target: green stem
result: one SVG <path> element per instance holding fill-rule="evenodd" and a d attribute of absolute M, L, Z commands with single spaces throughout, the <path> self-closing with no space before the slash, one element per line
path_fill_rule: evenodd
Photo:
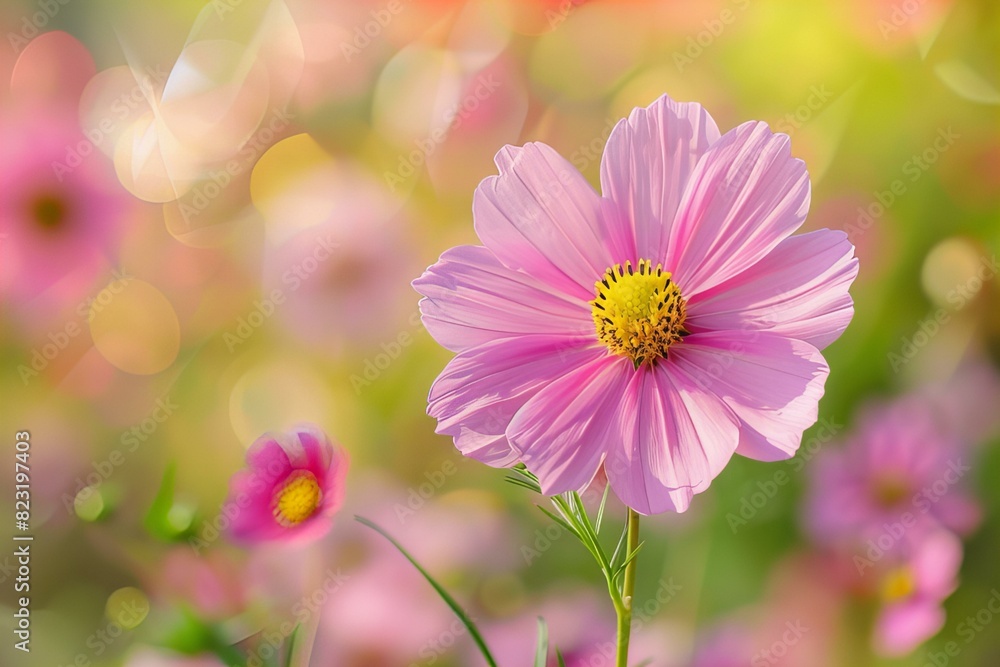
<path fill-rule="evenodd" d="M 621 600 L 623 604 L 616 606 L 617 616 L 617 646 L 616 667 L 627 667 L 632 617 L 632 606 L 635 582 L 637 558 L 632 558 L 625 567 Z M 627 518 L 627 543 L 626 558 L 631 557 L 639 545 L 639 514 L 629 507 Z"/>

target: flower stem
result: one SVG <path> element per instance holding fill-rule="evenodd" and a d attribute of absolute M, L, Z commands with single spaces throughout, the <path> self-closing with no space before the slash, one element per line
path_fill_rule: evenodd
<path fill-rule="evenodd" d="M 632 606 L 635 582 L 637 557 L 632 557 L 639 544 L 639 514 L 629 507 L 627 518 L 627 544 L 626 559 L 630 559 L 625 567 L 621 601 L 621 605 L 616 607 L 617 611 L 617 646 L 616 667 L 627 667 L 632 617 Z"/>

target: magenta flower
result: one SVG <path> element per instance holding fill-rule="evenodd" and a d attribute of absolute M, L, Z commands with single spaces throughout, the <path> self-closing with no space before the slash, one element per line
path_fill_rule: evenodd
<path fill-rule="evenodd" d="M 975 528 L 981 517 L 979 505 L 966 488 L 970 468 L 965 449 L 930 401 L 914 396 L 872 408 L 861 418 L 855 432 L 843 448 L 824 450 L 812 464 L 812 483 L 806 506 L 807 527 L 821 542 L 899 541 L 892 533 L 909 533 L 919 528 L 938 525 L 965 534 Z"/>
<path fill-rule="evenodd" d="M 617 124 L 609 139 L 601 165 L 601 197 L 568 162 L 543 143 L 503 148 L 496 157 L 500 175 L 487 178 L 476 190 L 473 207 L 476 231 L 484 245 L 452 248 L 417 281 L 424 324 L 439 343 L 457 353 L 431 388 L 428 412 L 463 453 L 495 467 L 522 462 L 539 477 L 546 495 L 584 488 L 602 466 L 617 497 L 639 512 L 685 511 L 693 495 L 705 490 L 735 452 L 764 461 L 792 457 L 805 429 L 815 422 L 828 368 L 819 350 L 840 336 L 854 314 L 848 289 L 858 268 L 845 234 L 824 230 L 791 237 L 805 220 L 811 188 L 804 164 L 790 155 L 788 136 L 772 133 L 765 123 L 747 122 L 722 135 L 710 115 L 697 103 L 678 103 L 665 96 Z"/>
<path fill-rule="evenodd" d="M 248 468 L 232 476 L 227 506 L 239 508 L 230 526 L 231 535 L 240 542 L 286 541 L 303 541 L 320 537 L 330 529 L 332 516 L 342 502 L 348 462 L 346 453 L 332 445 L 326 435 L 315 426 L 301 426 L 287 433 L 266 434 L 255 441 L 246 454 Z"/>

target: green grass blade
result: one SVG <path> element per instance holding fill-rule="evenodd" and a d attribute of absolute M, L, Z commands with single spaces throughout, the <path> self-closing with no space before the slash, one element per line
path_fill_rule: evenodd
<path fill-rule="evenodd" d="M 491 667 L 497 667 L 496 662 L 489 650 L 481 634 L 473 621 L 455 599 L 421 566 L 407 550 L 388 533 L 376 524 L 365 517 L 355 516 L 356 521 L 374 530 L 390 542 L 418 571 L 428 581 L 438 594 L 452 610 L 467 629 L 472 637 L 487 663 Z"/>
<path fill-rule="evenodd" d="M 548 631 L 546 622 L 542 617 L 538 617 L 538 638 L 534 663 L 534 667 L 546 667 L 548 655 Z"/>

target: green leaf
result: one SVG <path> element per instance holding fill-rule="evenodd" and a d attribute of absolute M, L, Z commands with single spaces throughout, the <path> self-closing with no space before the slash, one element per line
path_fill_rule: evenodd
<path fill-rule="evenodd" d="M 615 568 L 615 564 L 622 552 L 622 548 L 625 544 L 627 537 L 627 524 L 624 525 L 619 539 L 610 561 L 612 568 Z"/>
<path fill-rule="evenodd" d="M 511 476 L 507 476 L 504 480 L 514 485 L 527 489 L 531 491 L 540 493 L 540 488 L 523 479 Z"/>
<path fill-rule="evenodd" d="M 154 642 L 178 653 L 194 656 L 199 654 L 210 653 L 216 656 L 229 667 L 244 667 L 247 659 L 238 648 L 230 644 L 229 640 L 217 626 L 207 623 L 191 610 L 182 608 L 178 619 L 167 627 L 165 632 Z"/>
<path fill-rule="evenodd" d="M 557 648 L 556 653 L 558 663 L 558 667 L 566 667 L 565 660 L 563 656 L 559 650 Z"/>
<path fill-rule="evenodd" d="M 607 484 L 600 503 L 595 523 L 595 531 L 598 535 L 600 532 L 602 521 L 610 488 L 610 484 Z"/>
<path fill-rule="evenodd" d="M 143 525 L 150 534 L 163 541 L 172 542 L 183 538 L 189 531 L 194 522 L 194 510 L 175 503 L 176 463 L 171 463 L 167 467 L 162 478 L 159 489 L 152 503 L 143 520 Z"/>
<path fill-rule="evenodd" d="M 596 559 L 606 578 L 610 577 L 612 569 L 610 562 L 596 534 L 578 493 L 574 492 L 564 497 L 552 497 L 553 503 L 568 517 L 572 517 L 577 528 L 579 538 Z"/>
<path fill-rule="evenodd" d="M 522 487 L 537 493 L 541 494 L 541 487 L 537 477 L 528 471 L 522 464 L 520 464 L 511 469 L 511 474 L 506 477 L 506 481 Z"/>
<path fill-rule="evenodd" d="M 548 631 L 546 622 L 542 617 L 538 617 L 538 638 L 534 663 L 534 667 L 546 667 L 548 652 Z"/>
<path fill-rule="evenodd" d="M 418 571 L 428 581 L 438 594 L 452 610 L 467 629 L 472 637 L 487 663 L 491 667 L 497 667 L 496 662 L 489 650 L 480 632 L 474 622 L 452 596 L 423 568 L 405 548 L 383 529 L 365 517 L 355 516 L 356 521 L 376 531 L 390 542 Z"/>
<path fill-rule="evenodd" d="M 576 527 L 572 526 L 568 521 L 543 507 L 538 505 L 535 506 L 546 515 L 562 527 L 568 532 L 572 534 L 582 541 L 582 538 Z"/>
<path fill-rule="evenodd" d="M 291 632 L 286 641 L 285 662 L 283 667 L 292 667 L 292 660 L 298 636 L 301 626 L 301 624 L 296 624 L 295 628 Z"/>
<path fill-rule="evenodd" d="M 614 573 L 614 577 L 617 578 L 625 569 L 630 562 L 635 559 L 645 542 L 642 542 L 637 545 L 635 549 L 625 560 L 618 568 Z"/>

